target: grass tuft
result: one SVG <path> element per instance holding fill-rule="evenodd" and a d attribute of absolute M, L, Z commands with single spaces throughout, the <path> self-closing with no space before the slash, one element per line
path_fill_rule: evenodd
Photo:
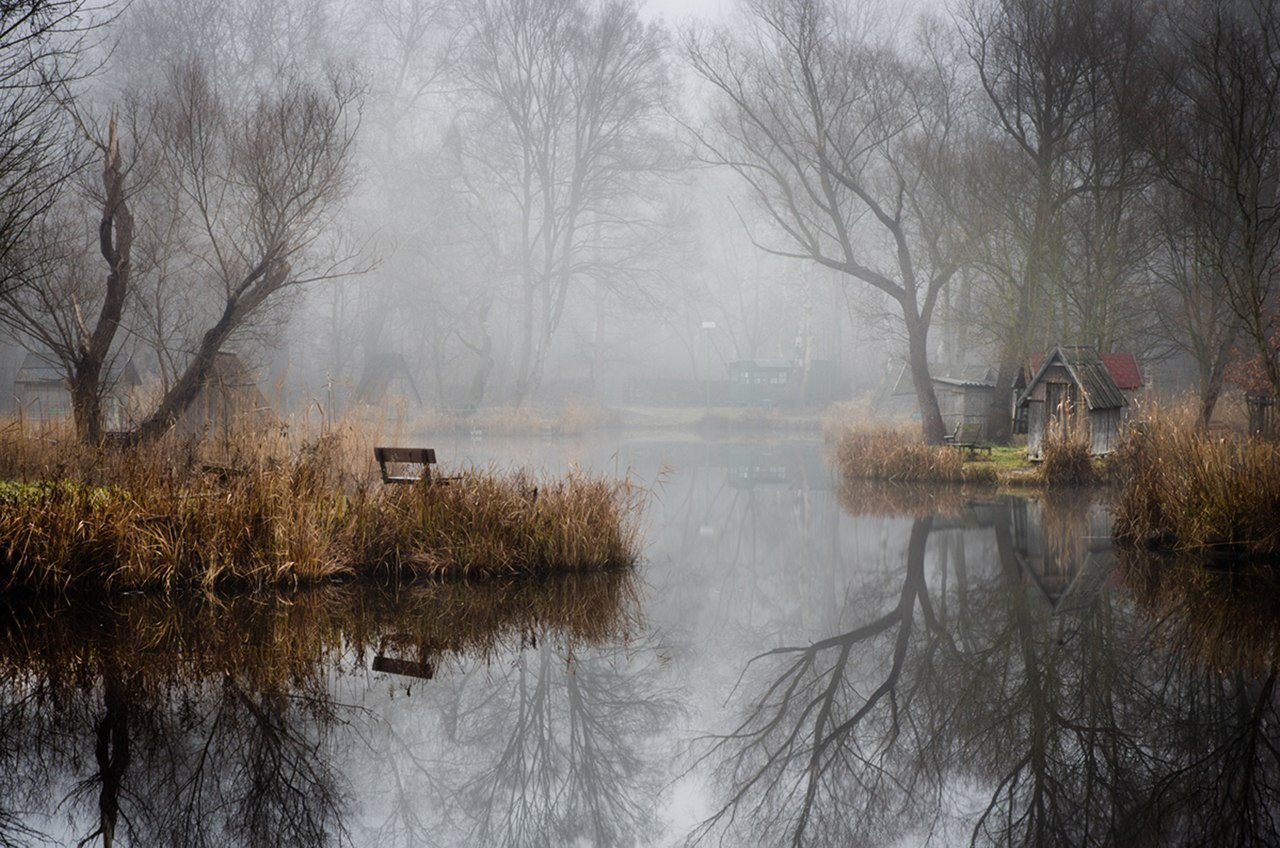
<path fill-rule="evenodd" d="M 371 434 L 352 427 L 333 427 L 310 439 L 293 437 L 285 429 L 267 436 L 243 434 L 196 442 L 166 441 L 140 452 L 87 448 L 67 439 L 27 438 L 14 428 L 0 432 L 0 473 L 12 479 L 0 485 L 0 591 L 22 589 L 45 593 L 93 590 L 170 592 L 183 589 L 290 587 L 337 580 L 573 573 L 627 567 L 639 559 L 638 525 L 645 493 L 632 483 L 573 472 L 560 479 L 540 479 L 530 472 L 463 471 L 447 484 L 385 486 L 378 482 Z"/>
<path fill-rule="evenodd" d="M 916 437 L 899 430 L 884 428 L 848 428 L 835 436 L 835 462 L 841 478 L 845 480 L 876 480 L 900 483 L 928 483 L 994 485 L 997 481 L 995 469 L 988 463 L 965 463 L 963 451 L 951 447 L 927 445 Z"/>
<path fill-rule="evenodd" d="M 1100 481 L 1095 466 L 1091 446 L 1087 441 L 1078 438 L 1050 436 L 1044 443 L 1044 457 L 1040 467 L 1041 478 L 1047 487 L 1074 487 L 1094 485 Z"/>
<path fill-rule="evenodd" d="M 1113 534 L 1123 543 L 1167 550 L 1219 551 L 1280 559 L 1280 444 L 1226 434 L 1202 432 L 1190 427 L 1178 427 L 1157 419 L 1133 431 L 1109 462 L 1116 478 L 1122 481 Z"/>

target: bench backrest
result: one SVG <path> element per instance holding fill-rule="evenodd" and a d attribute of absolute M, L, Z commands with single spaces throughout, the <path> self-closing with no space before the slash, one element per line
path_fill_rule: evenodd
<path fill-rule="evenodd" d="M 982 423 L 967 423 L 962 426 L 956 439 L 957 443 L 968 444 L 976 443 L 981 440 L 982 428 Z"/>
<path fill-rule="evenodd" d="M 436 464 L 436 450 L 429 448 L 375 447 L 374 452 L 384 483 L 397 483 L 414 482 L 420 479 L 430 479 L 430 465 Z M 410 475 L 388 473 L 388 463 L 422 466 L 417 473 Z"/>

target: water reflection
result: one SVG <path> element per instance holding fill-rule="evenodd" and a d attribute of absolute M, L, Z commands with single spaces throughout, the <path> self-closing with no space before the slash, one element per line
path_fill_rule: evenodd
<path fill-rule="evenodd" d="M 1276 844 L 1278 592 L 1263 574 L 1196 563 L 1174 566 L 1110 549 L 1107 504 L 1076 493 L 1022 499 L 883 487 L 835 488 L 817 442 L 691 442 L 568 443 L 541 464 L 633 472 L 656 487 L 647 522 L 647 562 L 639 574 L 530 583 L 450 584 L 382 592 L 346 588 L 222 604 L 166 603 L 140 596 L 62 606 L 15 604 L 0 613 L 0 843 L 206 844 L 503 845 L 925 845 Z M 513 457 L 552 448 L 513 440 Z"/>
<path fill-rule="evenodd" d="M 353 681 L 368 689 L 368 667 L 391 654 L 416 667 L 454 668 L 538 646 L 537 656 L 572 655 L 580 645 L 626 640 L 635 621 L 635 586 L 630 575 L 607 575 L 528 583 L 492 583 L 482 587 L 442 584 L 389 593 L 341 589 L 217 605 L 204 602 L 171 604 L 138 595 L 112 606 L 10 606 L 0 629 L 0 685 L 4 694 L 0 729 L 0 841 L 21 845 L 42 837 L 58 843 L 210 845 L 314 845 L 350 841 L 348 817 L 358 791 L 343 763 L 364 756 L 361 740 L 381 730 L 372 713 L 350 697 Z M 569 687 L 576 701 L 592 703 L 574 714 L 576 727 L 598 723 L 593 690 L 579 680 Z M 404 697 L 419 679 L 378 675 Z M 576 758 L 586 764 L 604 754 L 589 750 Z"/>
<path fill-rule="evenodd" d="M 921 515 L 912 520 L 903 569 L 861 589 L 864 594 L 844 610 L 844 627 L 809 642 L 770 650 L 753 660 L 739 695 L 739 717 L 727 733 L 706 740 L 700 764 L 713 767 L 727 792 L 694 837 L 720 836 L 762 844 L 871 845 L 921 842 L 1026 845 L 1178 844 L 1274 844 L 1277 791 L 1275 673 L 1256 680 L 1187 664 L 1158 641 L 1161 628 L 1149 618 L 1129 614 L 1127 596 L 1108 587 L 1111 562 L 1105 508 L 1078 496 L 1047 500 L 1002 498 L 941 516 Z"/>

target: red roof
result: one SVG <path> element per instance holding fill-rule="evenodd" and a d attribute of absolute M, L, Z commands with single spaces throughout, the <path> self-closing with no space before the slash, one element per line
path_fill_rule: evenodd
<path fill-rule="evenodd" d="M 1130 353 L 1100 353 L 1100 358 L 1120 390 L 1140 389 L 1144 383 L 1136 357 Z"/>
<path fill-rule="evenodd" d="M 1138 389 L 1145 385 L 1136 357 L 1131 353 L 1103 353 L 1098 356 L 1119 389 L 1124 390 Z M 1031 358 L 1029 379 L 1038 372 L 1044 361 L 1044 355 L 1035 355 Z"/>

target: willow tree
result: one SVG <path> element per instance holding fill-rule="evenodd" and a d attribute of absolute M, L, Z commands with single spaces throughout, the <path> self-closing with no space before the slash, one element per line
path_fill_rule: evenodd
<path fill-rule="evenodd" d="M 909 365 L 927 441 L 941 443 L 945 430 L 928 368 L 928 335 L 940 293 L 961 267 L 968 238 L 952 210 L 954 140 L 959 134 L 960 109 L 946 62 L 932 62 L 938 44 L 927 41 L 909 55 L 896 31 L 844 4 L 815 0 L 752 0 L 746 29 L 686 37 L 686 51 L 694 69 L 711 87 L 716 101 L 710 127 L 699 135 L 707 159 L 732 169 L 744 180 L 774 230 L 756 243 L 770 253 L 818 263 L 842 274 L 848 285 L 873 288 L 895 302 L 905 331 Z"/>

